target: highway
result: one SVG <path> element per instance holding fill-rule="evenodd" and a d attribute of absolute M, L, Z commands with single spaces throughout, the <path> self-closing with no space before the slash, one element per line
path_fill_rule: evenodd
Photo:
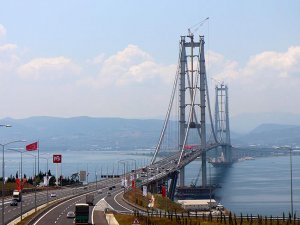
<path fill-rule="evenodd" d="M 112 196 L 107 196 L 108 188 L 103 186 L 106 183 L 102 182 L 104 183 L 98 186 L 97 190 L 95 190 L 95 185 L 91 185 L 89 188 L 90 191 L 88 193 L 94 194 L 94 200 L 95 206 L 90 206 L 90 216 L 91 214 L 90 223 L 93 224 L 103 224 L 101 220 L 99 221 L 97 220 L 100 214 L 107 208 L 109 208 L 115 211 L 122 212 L 132 212 L 132 207 L 126 204 L 122 199 L 123 188 L 119 185 L 111 191 Z M 41 225 L 58 224 L 56 225 L 74 224 L 74 218 L 67 218 L 67 213 L 70 211 L 75 211 L 75 203 L 85 203 L 86 198 L 84 193 L 83 195 L 78 196 L 63 202 L 59 204 L 50 210 L 45 214 L 38 219 L 33 225 Z M 114 182 L 109 184 L 119 184 L 121 180 L 117 180 Z M 101 190 L 101 193 L 98 191 Z"/>
<path fill-rule="evenodd" d="M 64 197 L 68 197 L 68 200 L 62 202 L 42 216 L 35 224 L 39 225 L 46 224 L 73 224 L 74 220 L 70 219 L 66 216 L 69 211 L 75 211 L 75 203 L 85 203 L 85 195 L 88 193 L 93 193 L 95 197 L 94 201 L 95 207 L 90 207 L 91 223 L 97 224 L 97 218 L 101 218 L 101 212 L 102 214 L 106 207 L 119 212 L 132 212 L 133 207 L 123 201 L 122 193 L 124 190 L 121 186 L 121 180 L 123 176 L 121 178 L 107 179 L 97 182 L 97 189 L 95 183 L 89 184 L 88 188 L 83 186 L 75 188 L 64 188 L 55 190 L 56 197 L 50 197 L 50 194 L 54 191 L 49 191 L 49 200 L 58 199 Z M 183 156 L 182 161 L 177 168 L 177 160 L 179 156 L 179 153 L 177 153 L 158 161 L 152 165 L 147 166 L 145 170 L 139 169 L 135 172 L 127 173 L 126 176 L 136 173 L 137 178 L 141 180 L 139 184 L 140 186 L 157 180 L 166 178 L 173 172 L 192 161 L 198 156 L 201 155 L 201 150 L 196 151 L 186 151 Z M 7 223 L 20 215 L 20 203 L 16 206 L 10 206 L 9 201 L 5 201 L 5 223 Z M 23 213 L 34 208 L 35 204 L 35 197 L 33 193 L 31 194 L 23 195 Z M 36 194 L 37 206 L 47 202 L 47 196 L 46 192 L 40 192 Z M 111 191 L 111 196 L 107 196 L 108 187 L 117 186 Z M 101 188 L 102 192 L 98 193 Z"/>

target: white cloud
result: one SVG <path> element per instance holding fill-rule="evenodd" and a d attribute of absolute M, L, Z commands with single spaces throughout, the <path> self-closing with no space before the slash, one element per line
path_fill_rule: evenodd
<path fill-rule="evenodd" d="M 58 79 L 65 78 L 69 76 L 75 75 L 80 73 L 80 67 L 72 62 L 71 59 L 66 58 L 62 56 L 58 57 L 48 58 L 39 58 L 33 59 L 29 62 L 23 65 L 18 68 L 18 73 L 22 78 L 31 79 Z"/>
<path fill-rule="evenodd" d="M 231 99 L 230 107 L 233 113 L 236 114 L 246 112 L 262 112 L 283 111 L 300 113 L 300 107 L 296 103 L 300 94 L 300 46 L 294 46 L 296 47 L 291 47 L 285 52 L 266 51 L 258 54 L 251 57 L 245 66 L 241 66 L 235 61 L 226 60 L 222 55 L 215 54 L 211 57 L 211 71 L 210 75 L 228 84 L 229 85 L 230 101 Z"/>
<path fill-rule="evenodd" d="M 0 38 L 7 36 L 6 35 L 6 31 L 5 27 L 1 24 L 0 25 Z"/>
<path fill-rule="evenodd" d="M 228 60 L 224 58 L 224 56 L 218 53 L 211 51 L 209 51 L 206 56 L 207 68 L 207 72 L 209 76 L 214 78 L 219 81 L 223 81 L 226 82 L 226 80 L 230 79 L 234 79 L 238 77 L 239 73 L 238 62 L 232 60 Z"/>
<path fill-rule="evenodd" d="M 146 52 L 142 50 L 137 46 L 133 45 L 128 45 L 126 48 L 109 57 L 105 59 L 101 57 L 101 67 L 99 72 L 96 78 L 87 78 L 80 81 L 81 84 L 90 85 L 98 87 L 121 86 L 131 85 L 138 84 L 146 84 L 149 82 L 156 80 L 159 82 L 163 81 L 164 83 L 168 83 L 173 80 L 176 69 L 176 65 L 163 65 L 156 63 L 150 55 Z"/>
<path fill-rule="evenodd" d="M 5 44 L 0 46 L 0 76 L 4 76 L 5 75 L 9 72 L 13 71 L 18 64 L 19 62 L 19 58 L 16 51 L 17 50 L 17 46 L 14 44 Z"/>
<path fill-rule="evenodd" d="M 5 53 L 15 51 L 17 48 L 18 47 L 14 44 L 7 44 L 0 46 L 0 53 Z"/>

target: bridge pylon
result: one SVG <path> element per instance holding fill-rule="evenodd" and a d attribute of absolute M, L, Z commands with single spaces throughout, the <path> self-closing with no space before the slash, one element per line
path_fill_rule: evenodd
<path fill-rule="evenodd" d="M 186 146 L 190 145 L 194 145 L 198 146 L 198 151 L 202 151 L 202 185 L 204 188 L 207 184 L 207 173 L 206 169 L 207 165 L 206 152 L 206 103 L 208 103 L 209 112 L 210 110 L 206 73 L 204 47 L 204 36 L 199 36 L 199 39 L 195 41 L 195 37 L 191 32 L 186 36 L 181 36 L 180 45 L 180 50 L 179 59 L 176 77 L 174 83 L 172 94 L 168 110 L 162 132 L 152 160 L 151 165 L 155 162 L 158 151 L 159 151 L 166 132 L 173 104 L 175 94 L 178 93 L 178 124 L 178 144 L 176 148 L 179 150 L 179 157 L 177 161 L 177 166 L 179 169 L 179 185 L 184 187 L 184 166 L 182 163 L 185 157 Z M 210 113 L 210 121 L 212 119 Z"/>
<path fill-rule="evenodd" d="M 216 94 L 215 109 L 215 128 L 216 136 L 218 141 L 221 145 L 222 155 L 222 162 L 220 163 L 232 163 L 232 152 L 230 135 L 229 116 L 229 103 L 228 90 L 228 86 L 223 84 L 224 83 L 219 83 L 221 84 L 216 85 L 215 90 Z"/>

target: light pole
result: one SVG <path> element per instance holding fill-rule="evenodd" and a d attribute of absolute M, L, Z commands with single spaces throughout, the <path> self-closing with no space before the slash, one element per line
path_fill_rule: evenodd
<path fill-rule="evenodd" d="M 124 194 L 125 192 L 125 163 L 127 163 L 122 160 L 119 160 L 118 163 L 120 163 L 124 165 L 124 172 L 123 177 L 124 175 L 123 180 L 124 184 L 123 182 L 124 185 Z"/>
<path fill-rule="evenodd" d="M 34 174 L 35 172 L 34 176 L 35 174 L 34 179 L 34 184 L 35 198 L 35 213 L 37 211 L 36 196 L 36 157 L 37 159 L 36 155 L 26 152 L 23 153 L 27 153 L 26 154 L 31 156 L 34 157 L 35 161 L 34 168 Z"/>
<path fill-rule="evenodd" d="M 27 142 L 24 140 L 15 140 L 17 141 L 13 141 L 5 143 L 4 144 L 0 143 L 0 146 L 2 146 L 2 224 L 6 224 L 4 222 L 4 190 L 5 180 L 4 175 L 5 177 L 4 166 L 4 152 L 5 146 L 6 146 L 13 143 L 22 142 Z M 0 125 L 3 127 L 12 127 L 9 125 Z"/>
<path fill-rule="evenodd" d="M 287 145 L 285 146 L 280 147 L 280 148 L 289 150 L 290 160 L 290 193 L 291 195 L 290 197 L 291 201 L 290 199 L 291 203 L 291 211 L 292 217 L 294 216 L 293 205 L 293 183 L 292 168 L 292 147 Z"/>
<path fill-rule="evenodd" d="M 128 160 L 134 161 L 135 165 L 134 180 L 134 188 L 133 186 L 134 190 L 135 198 L 135 204 L 137 200 L 136 195 L 137 181 L 136 183 L 137 178 L 136 169 L 136 160 L 134 159 L 125 159 Z"/>
<path fill-rule="evenodd" d="M 47 204 L 48 206 L 49 198 L 48 190 L 49 188 L 49 181 L 48 174 L 49 176 L 48 172 L 49 174 L 48 163 L 48 159 L 50 159 L 45 157 L 41 157 L 39 158 L 46 159 L 47 163 L 46 171 L 47 169 L 46 173 L 47 185 L 46 196 L 47 194 Z M 48 152 L 47 154 L 49 154 Z"/>
<path fill-rule="evenodd" d="M 22 182 L 23 178 L 22 165 L 22 157 L 24 152 L 21 150 L 24 148 L 20 148 L 20 150 L 12 148 L 10 148 L 6 150 L 14 151 L 20 153 L 21 158 L 21 162 L 20 175 L 20 187 L 21 185 L 20 191 L 21 189 L 20 193 L 22 196 L 22 188 L 23 180 Z M 21 197 L 20 215 L 20 219 L 22 222 L 22 199 Z"/>

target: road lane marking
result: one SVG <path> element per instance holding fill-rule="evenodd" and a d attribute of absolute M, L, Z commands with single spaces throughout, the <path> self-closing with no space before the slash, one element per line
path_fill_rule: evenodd
<path fill-rule="evenodd" d="M 125 207 L 118 203 L 118 200 L 117 202 L 116 198 L 120 193 L 121 195 L 123 191 L 121 189 L 121 192 L 114 196 L 114 198 L 115 202 L 123 208 L 129 210 L 127 211 L 133 212 L 133 210 L 131 210 Z"/>

